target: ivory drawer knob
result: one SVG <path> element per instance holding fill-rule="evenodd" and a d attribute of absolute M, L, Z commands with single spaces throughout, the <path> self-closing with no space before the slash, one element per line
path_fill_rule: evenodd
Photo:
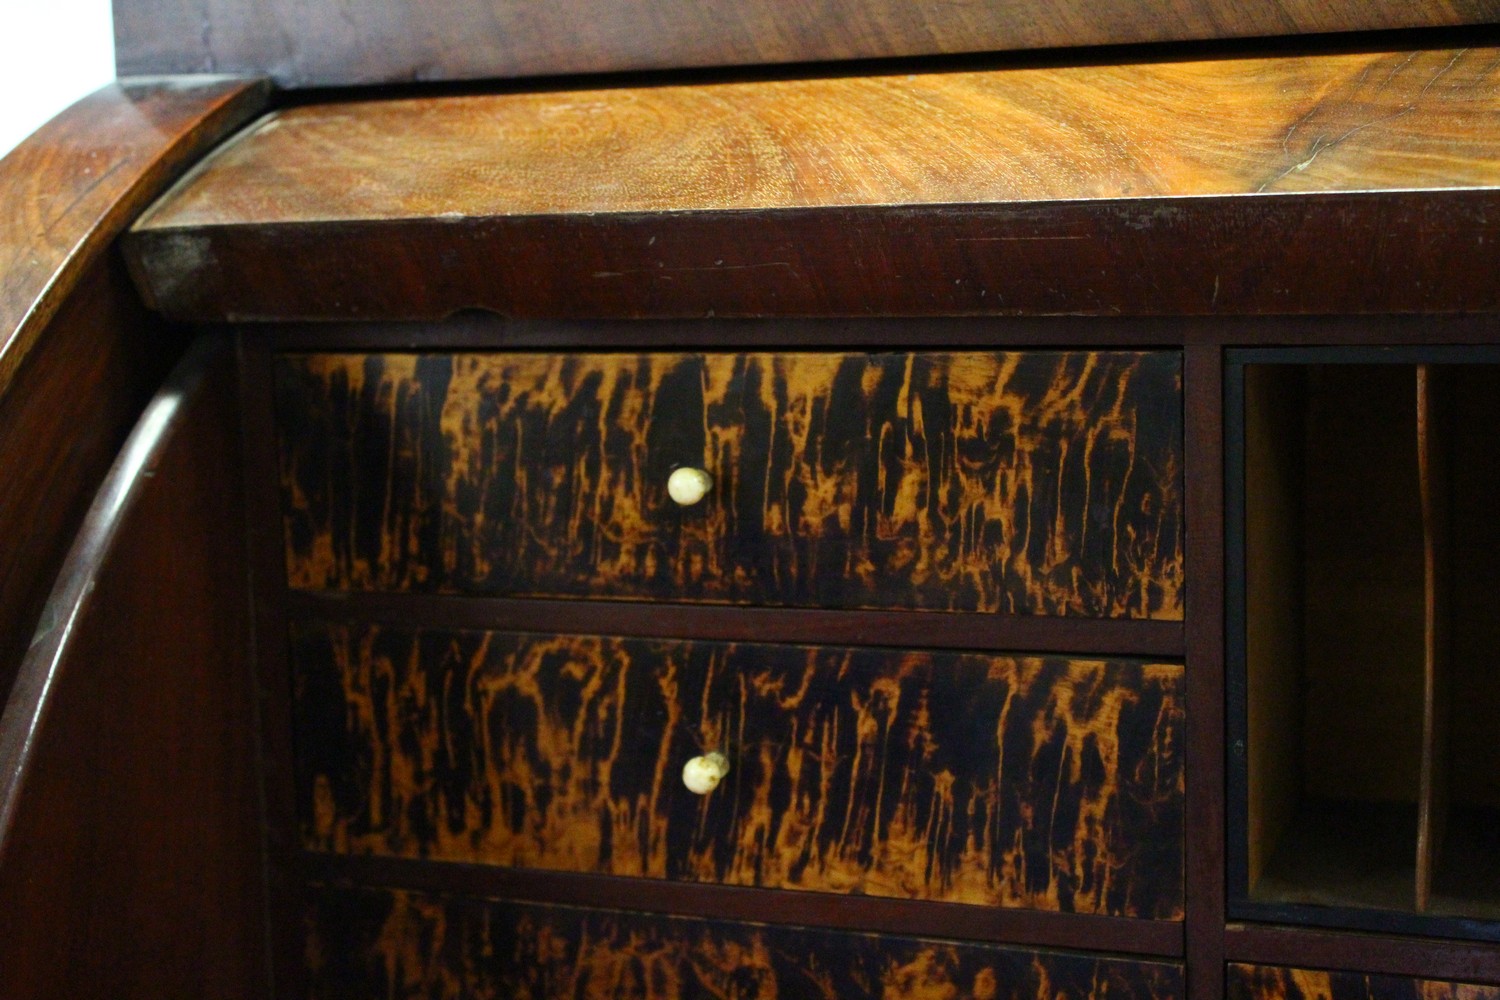
<path fill-rule="evenodd" d="M 668 479 L 667 488 L 672 500 L 682 506 L 691 506 L 699 503 L 712 487 L 713 479 L 705 470 L 689 467 L 682 467 L 673 471 Z"/>
<path fill-rule="evenodd" d="M 728 759 L 721 753 L 713 752 L 708 754 L 694 757 L 684 766 L 682 774 L 684 785 L 696 795 L 705 795 L 712 791 L 729 771 L 730 767 Z"/>

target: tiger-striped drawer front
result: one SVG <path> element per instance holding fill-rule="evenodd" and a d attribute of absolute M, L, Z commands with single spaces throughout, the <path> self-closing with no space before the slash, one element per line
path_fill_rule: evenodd
<path fill-rule="evenodd" d="M 962 653 L 429 630 L 307 624 L 293 634 L 299 796 L 304 842 L 309 849 L 1160 919 L 1180 919 L 1183 903 L 1183 671 L 1181 665 Z M 690 758 L 716 749 L 728 755 L 732 770 L 716 790 L 701 798 L 684 787 L 680 771 Z"/>
<path fill-rule="evenodd" d="M 287 566 L 294 588 L 639 599 L 835 608 L 922 609 L 1179 620 L 1183 616 L 1181 361 L 1176 352 L 1034 352 L 993 354 L 621 354 L 290 355 L 279 358 L 276 377 Z M 702 467 L 713 479 L 707 498 L 685 509 L 668 498 L 667 481 L 677 467 Z"/>

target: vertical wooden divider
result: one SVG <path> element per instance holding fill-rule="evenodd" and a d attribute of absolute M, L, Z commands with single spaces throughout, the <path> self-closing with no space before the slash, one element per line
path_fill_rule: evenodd
<path fill-rule="evenodd" d="M 1449 520 L 1447 494 L 1448 463 L 1441 404 L 1441 382 L 1432 365 L 1423 364 L 1416 367 L 1418 471 L 1423 523 L 1424 575 L 1423 735 L 1419 793 L 1416 871 L 1416 908 L 1420 913 L 1429 909 L 1434 874 L 1442 848 L 1448 810 L 1447 735 L 1449 707 L 1447 650 L 1448 628 L 1448 550 Z"/>

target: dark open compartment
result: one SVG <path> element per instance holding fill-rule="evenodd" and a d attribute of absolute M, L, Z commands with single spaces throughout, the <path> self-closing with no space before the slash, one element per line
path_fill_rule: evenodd
<path fill-rule="evenodd" d="M 1237 915 L 1360 927 L 1424 924 L 1434 933 L 1493 936 L 1480 921 L 1500 917 L 1500 873 L 1492 861 L 1500 847 L 1500 672 L 1495 651 L 1500 649 L 1500 534 L 1492 499 L 1500 495 L 1500 364 L 1445 364 L 1445 352 L 1246 351 L 1233 358 L 1229 419 L 1233 542 L 1231 648 L 1236 674 L 1231 688 L 1233 910 Z"/>

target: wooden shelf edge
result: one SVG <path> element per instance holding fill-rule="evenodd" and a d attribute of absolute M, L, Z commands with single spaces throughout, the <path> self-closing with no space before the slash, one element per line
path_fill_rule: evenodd
<path fill-rule="evenodd" d="M 1500 984 L 1500 953 L 1493 944 L 1367 933 L 1233 923 L 1224 929 L 1225 957 L 1230 962 L 1309 968 L 1357 970 L 1370 973 L 1475 983 Z"/>
<path fill-rule="evenodd" d="M 476 597 L 440 595 L 292 591 L 287 599 L 291 617 L 341 622 L 374 622 L 437 629 L 573 633 L 582 614 L 591 634 L 754 642 L 961 649 L 1182 659 L 1184 653 L 1183 622 L 1001 615 L 918 611 L 847 611 L 569 599 Z"/>
<path fill-rule="evenodd" d="M 713 885 L 388 858 L 342 856 L 306 853 L 288 860 L 306 882 L 370 886 L 554 904 L 665 913 L 745 921 L 795 924 L 860 931 L 993 942 L 1011 945 L 1179 959 L 1182 951 L 1182 925 L 1178 922 L 1054 913 L 853 895 Z"/>

